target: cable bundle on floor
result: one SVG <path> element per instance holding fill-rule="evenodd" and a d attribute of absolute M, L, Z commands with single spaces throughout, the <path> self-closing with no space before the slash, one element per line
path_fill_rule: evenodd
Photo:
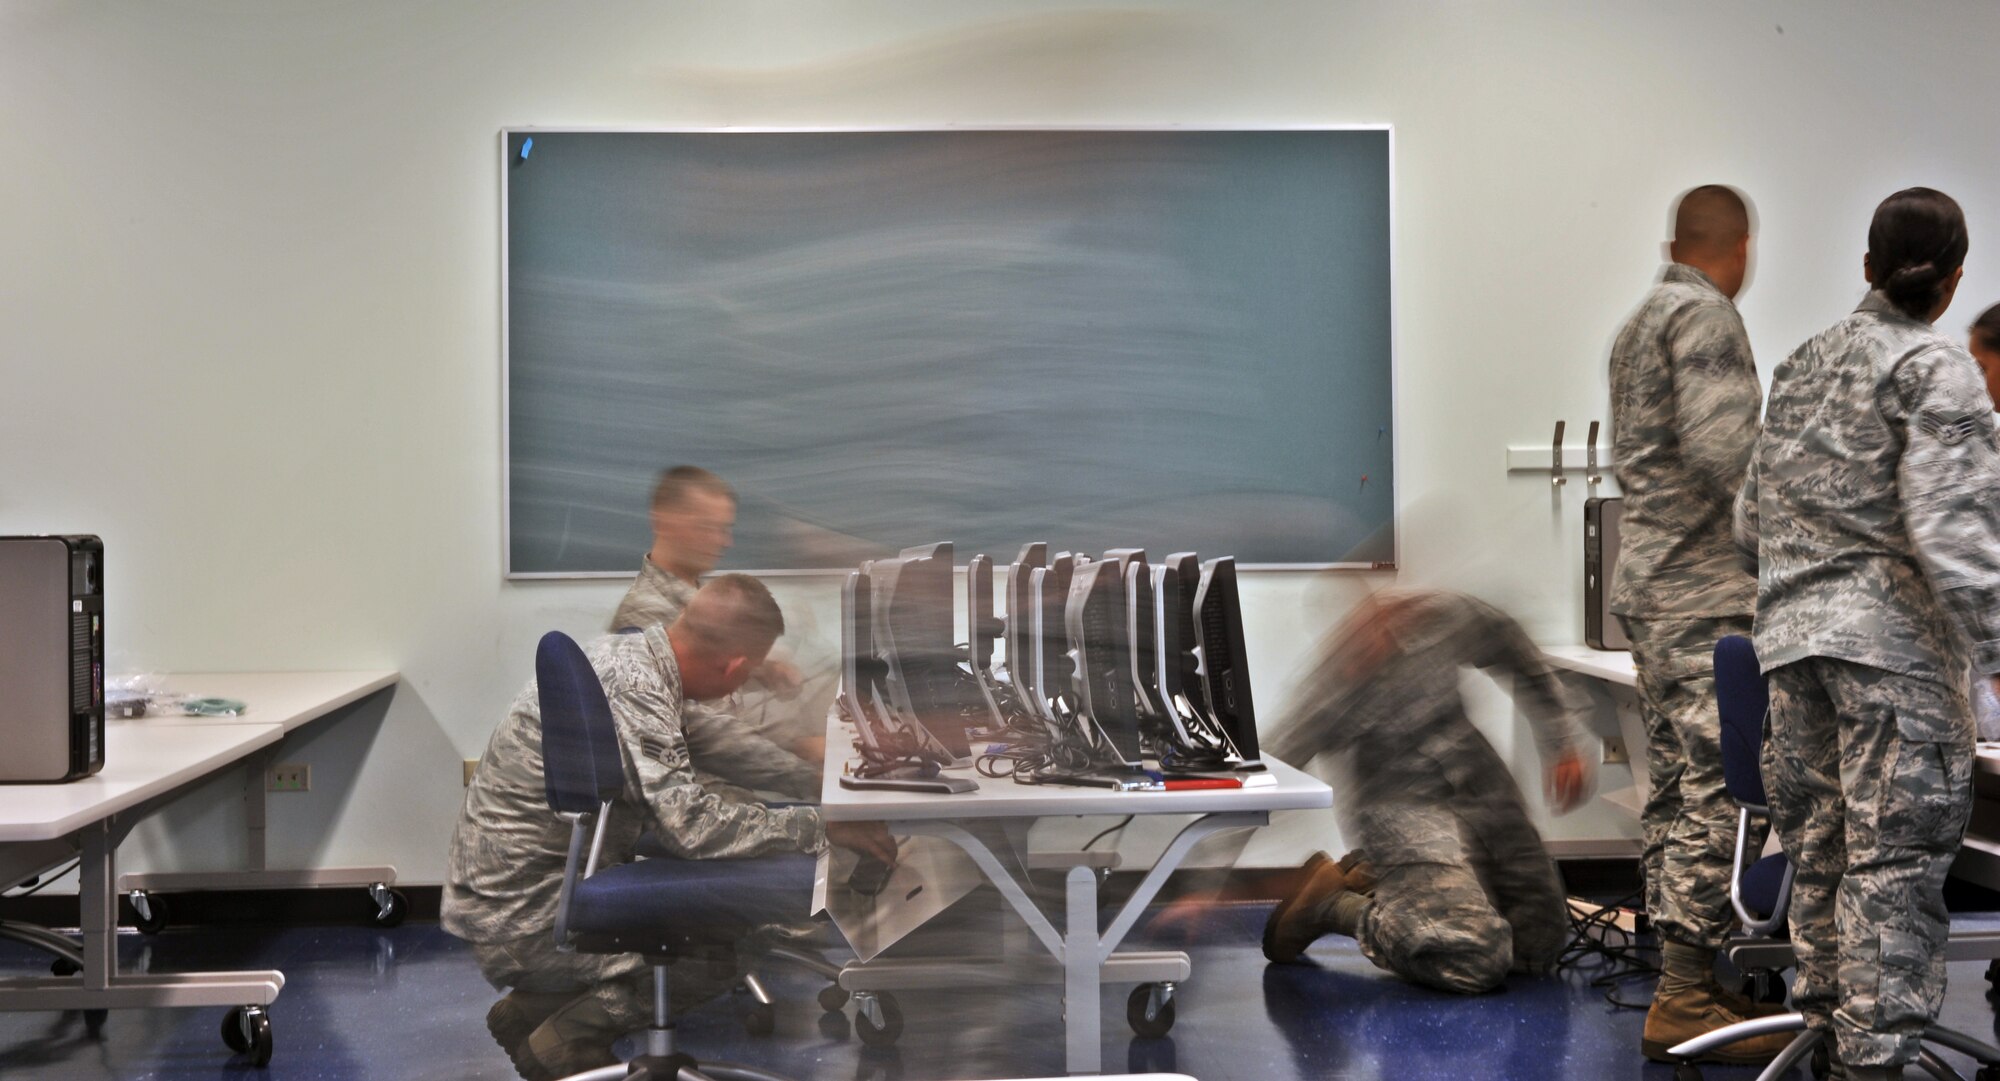
<path fill-rule="evenodd" d="M 1618 925 L 1618 917 L 1626 911 L 1626 906 L 1641 903 L 1641 894 L 1636 891 L 1610 904 L 1585 909 L 1573 903 L 1567 906 L 1571 933 L 1570 940 L 1558 958 L 1556 967 L 1560 971 L 1595 971 L 1589 986 L 1604 989 L 1605 1000 L 1615 1007 L 1626 1009 L 1646 1009 L 1651 1001 L 1628 1001 L 1619 997 L 1619 991 L 1626 985 L 1640 980 L 1656 978 L 1660 971 L 1656 947 L 1641 944 L 1636 934 Z"/>

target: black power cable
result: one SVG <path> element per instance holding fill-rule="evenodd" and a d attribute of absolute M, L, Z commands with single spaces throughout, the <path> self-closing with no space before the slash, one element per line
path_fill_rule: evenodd
<path fill-rule="evenodd" d="M 1617 925 L 1617 918 L 1631 905 L 1641 902 L 1641 893 L 1636 891 L 1611 903 L 1581 912 L 1573 905 L 1566 906 L 1572 937 L 1556 961 L 1558 970 L 1596 971 L 1589 986 L 1603 989 L 1606 1001 L 1614 1007 L 1625 1009 L 1647 1009 L 1651 1002 L 1631 1002 L 1618 995 L 1626 984 L 1658 977 L 1657 947 L 1642 944 L 1636 935 Z"/>

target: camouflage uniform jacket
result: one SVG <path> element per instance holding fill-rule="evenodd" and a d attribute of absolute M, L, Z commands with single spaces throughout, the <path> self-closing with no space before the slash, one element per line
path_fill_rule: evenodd
<path fill-rule="evenodd" d="M 710 703 L 689 703 L 684 712 L 685 735 L 696 765 L 697 779 L 708 785 L 721 780 L 755 790 L 780 793 L 798 800 L 817 801 L 821 793 L 821 770 L 745 724 L 732 708 L 733 700 Z M 695 595 L 699 587 L 659 567 L 648 557 L 642 557 L 641 571 L 614 613 L 608 629 L 614 631 L 671 626 Z"/>
<path fill-rule="evenodd" d="M 682 697 L 678 666 L 663 630 L 655 625 L 641 634 L 607 635 L 590 644 L 587 653 L 603 684 L 618 729 L 626 786 L 611 809 L 600 866 L 630 861 L 638 836 L 649 828 L 675 856 L 692 859 L 745 857 L 784 852 L 818 853 L 826 844 L 820 812 L 810 807 L 775 808 L 721 801 L 695 782 L 681 725 Z M 538 690 L 531 680 L 491 739 L 468 788 L 451 844 L 440 923 L 451 933 L 472 942 L 496 942 L 549 932 L 553 923 L 572 828 L 549 808 L 544 789 Z"/>
<path fill-rule="evenodd" d="M 1673 263 L 1615 340 L 1610 365 L 1615 474 L 1623 494 L 1622 540 L 1614 577 L 1611 610 L 1638 619 L 1743 616 L 1755 610 L 1755 582 L 1738 564 L 1730 540 L 1731 507 L 1757 433 L 1761 392 L 1747 336 L 1736 308 L 1701 270 Z"/>
<path fill-rule="evenodd" d="M 643 557 L 639 574 L 617 608 L 607 629 L 614 632 L 630 629 L 641 629 L 653 625 L 668 626 L 673 623 L 698 591 L 698 586 L 661 568 L 648 557 Z"/>
<path fill-rule="evenodd" d="M 1490 746 L 1466 714 L 1458 683 L 1459 668 L 1504 669 L 1516 676 L 1515 699 L 1532 721 L 1544 763 L 1552 763 L 1576 742 L 1576 731 L 1564 690 L 1538 650 L 1511 618 L 1483 602 L 1455 593 L 1402 594 L 1417 607 L 1395 628 L 1395 648 L 1380 666 L 1364 673 L 1353 670 L 1343 640 L 1329 640 L 1315 669 L 1306 678 L 1295 706 L 1265 745 L 1266 752 L 1287 763 L 1301 766 L 1324 753 L 1335 756 L 1351 775 L 1342 787 L 1344 808 L 1363 807 L 1394 800 L 1441 801 L 1476 787 L 1483 778 L 1466 777 L 1467 771 L 1489 771 L 1494 756 Z"/>
<path fill-rule="evenodd" d="M 1902 314 L 1879 293 L 1871 293 L 1854 313 L 1800 346 L 1775 371 L 1767 420 L 1736 506 L 1736 534 L 1745 562 L 1758 569 L 1757 652 L 1766 671 L 1809 657 L 1828 657 L 1963 687 L 1970 666 L 1980 675 L 2000 672 L 2000 449 L 1996 449 L 1993 410 L 1980 370 L 1965 350 L 1929 325 Z"/>

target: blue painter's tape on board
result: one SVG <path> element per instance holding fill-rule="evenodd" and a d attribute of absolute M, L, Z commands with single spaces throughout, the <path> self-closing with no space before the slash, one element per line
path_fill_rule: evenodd
<path fill-rule="evenodd" d="M 534 141 L 531 136 L 523 139 L 518 155 L 520 160 L 524 161 L 528 158 L 533 146 Z"/>

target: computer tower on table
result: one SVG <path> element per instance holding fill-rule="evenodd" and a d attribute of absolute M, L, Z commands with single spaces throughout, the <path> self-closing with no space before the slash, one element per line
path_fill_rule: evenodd
<path fill-rule="evenodd" d="M 0 536 L 0 748 L 0 783 L 60 783 L 97 773 L 104 764 L 104 685 L 102 543 L 96 536 Z"/>

